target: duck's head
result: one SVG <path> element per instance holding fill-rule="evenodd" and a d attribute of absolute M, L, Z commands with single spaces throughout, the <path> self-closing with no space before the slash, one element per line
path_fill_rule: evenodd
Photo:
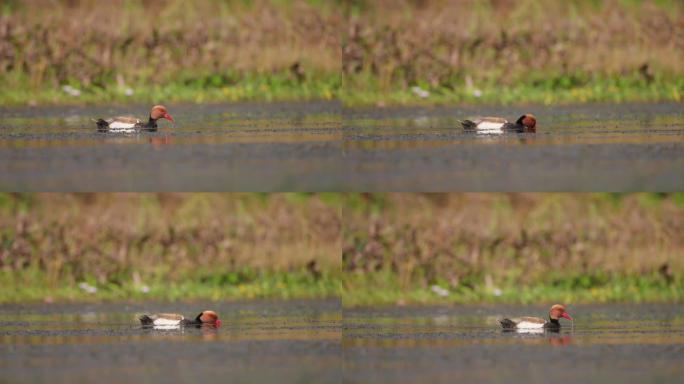
<path fill-rule="evenodd" d="M 552 320 L 557 320 L 560 318 L 564 318 L 568 320 L 573 320 L 571 316 L 565 311 L 565 307 L 564 306 L 559 304 L 554 304 L 551 308 L 549 312 L 549 318 Z"/>
<path fill-rule="evenodd" d="M 209 310 L 204 310 L 206 311 L 202 311 L 197 317 L 197 320 L 203 324 L 208 324 L 213 325 L 219 328 L 221 324 L 221 320 L 219 319 L 217 314 L 213 311 Z"/>
<path fill-rule="evenodd" d="M 520 117 L 516 122 L 516 124 L 524 126 L 526 132 L 536 132 L 536 118 L 534 115 L 530 114 L 525 114 Z"/>
<path fill-rule="evenodd" d="M 174 122 L 174 121 L 171 115 L 170 115 L 165 107 L 161 105 L 157 105 L 153 107 L 152 108 L 150 114 L 150 118 L 154 120 L 157 120 L 163 118 L 168 120 L 172 122 Z"/>

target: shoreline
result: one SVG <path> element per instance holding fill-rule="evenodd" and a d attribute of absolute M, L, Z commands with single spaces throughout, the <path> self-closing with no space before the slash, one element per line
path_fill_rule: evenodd
<path fill-rule="evenodd" d="M 82 302 L 137 301 L 155 300 L 162 301 L 195 300 L 208 300 L 212 301 L 227 300 L 301 300 L 334 298 L 339 297 L 340 279 L 332 274 L 324 271 L 318 280 L 306 272 L 285 272 L 265 273 L 263 277 L 246 283 L 228 284 L 220 282 L 215 283 L 197 283 L 191 282 L 175 283 L 154 282 L 147 284 L 128 281 L 119 284 L 111 283 L 99 284 L 89 280 L 76 283 L 47 283 L 39 278 L 28 276 L 30 273 L 15 277 L 0 274 L 0 284 L 4 285 L 0 297 L 0 305 L 23 303 L 59 303 Z M 207 276 L 207 280 L 214 278 L 218 280 L 224 279 L 223 276 Z"/>
<path fill-rule="evenodd" d="M 494 86 L 482 88 L 477 97 L 468 89 L 457 89 L 451 90 L 424 88 L 420 88 L 430 95 L 422 98 L 410 89 L 382 91 L 375 89 L 344 90 L 340 91 L 340 99 L 345 107 L 353 107 L 431 106 L 462 105 L 466 106 L 493 105 L 577 105 L 599 103 L 619 104 L 630 103 L 684 102 L 684 88 L 674 82 L 631 87 L 617 90 L 610 87 L 610 82 L 599 82 L 588 86 L 563 89 L 551 89 L 524 84 L 500 87 Z"/>
<path fill-rule="evenodd" d="M 680 284 L 674 284 L 667 288 L 651 288 L 639 290 L 624 289 L 626 285 L 607 286 L 582 289 L 563 289 L 546 292 L 551 288 L 547 285 L 540 285 L 521 289 L 503 288 L 498 296 L 483 287 L 477 287 L 471 291 L 467 292 L 458 291 L 449 293 L 447 297 L 441 297 L 429 288 L 423 289 L 410 289 L 403 291 L 396 289 L 379 289 L 372 287 L 364 288 L 359 292 L 357 287 L 354 295 L 342 294 L 343 308 L 361 308 L 373 306 L 410 306 L 453 305 L 494 305 L 498 304 L 509 305 L 551 304 L 555 302 L 561 302 L 575 304 L 641 304 L 680 303 L 684 302 L 684 287 Z"/>

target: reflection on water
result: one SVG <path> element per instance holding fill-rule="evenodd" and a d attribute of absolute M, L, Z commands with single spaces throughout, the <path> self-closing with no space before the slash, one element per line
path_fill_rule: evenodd
<path fill-rule="evenodd" d="M 645 305 L 625 306 L 612 305 L 608 306 L 571 306 L 575 324 L 564 323 L 559 332 L 522 333 L 503 331 L 497 321 L 501 317 L 545 314 L 546 307 L 421 307 L 345 310 L 343 342 L 345 357 L 345 380 L 349 382 L 521 382 L 548 383 L 548 377 L 555 377 L 554 382 L 572 383 L 599 382 L 640 382 L 658 380 L 665 382 L 675 382 L 684 375 L 681 358 L 684 354 L 684 308 L 680 305 Z"/>
<path fill-rule="evenodd" d="M 295 382 L 338 382 L 341 375 L 341 314 L 339 301 L 296 301 L 282 302 L 205 303 L 129 305 L 125 304 L 89 305 L 0 306 L 0 368 L 2 379 L 11 382 L 51 381 L 56 382 L 119 382 L 130 379 L 138 382 L 217 381 L 249 382 L 260 381 Z M 195 312 L 209 306 L 217 310 L 223 320 L 222 327 L 188 327 L 164 330 L 142 327 L 136 317 L 141 312 Z"/>
<path fill-rule="evenodd" d="M 656 191 L 684 189 L 684 107 L 676 103 L 655 104 L 592 105 L 547 107 L 541 106 L 526 106 L 524 112 L 533 112 L 538 118 L 537 133 L 486 135 L 464 132 L 459 121 L 470 116 L 491 115 L 514 119 L 522 113 L 518 107 L 422 108 L 347 109 L 343 113 L 343 148 L 348 186 L 356 190 L 437 191 L 462 190 L 551 190 Z"/>
<path fill-rule="evenodd" d="M 91 119 L 95 116 L 114 116 L 124 114 L 149 114 L 149 106 L 106 107 L 62 107 L 0 108 L 0 184 L 13 190 L 63 190 L 76 191 L 121 190 L 235 190 L 240 191 L 303 190 L 308 191 L 333 190 L 340 184 L 338 168 L 341 143 L 339 104 L 326 102 L 298 103 L 183 105 L 169 106 L 176 121 L 173 125 L 162 120 L 158 132 L 124 133 L 99 133 Z"/>

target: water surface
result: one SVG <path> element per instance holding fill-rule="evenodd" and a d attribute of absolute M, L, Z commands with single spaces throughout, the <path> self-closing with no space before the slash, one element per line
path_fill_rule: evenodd
<path fill-rule="evenodd" d="M 337 300 L 327 301 L 254 302 L 233 303 L 137 304 L 110 304 L 30 305 L 26 306 L 8 305 L 0 306 L 0 382 L 44 382 L 63 383 L 86 382 L 111 383 L 227 382 L 240 383 L 264 382 L 297 383 L 306 382 L 339 383 L 342 369 L 340 341 L 341 335 L 341 311 Z M 173 312 L 194 315 L 205 309 L 215 309 L 224 323 L 220 328 L 189 328 L 174 330 L 143 329 L 138 322 L 136 316 L 144 312 Z"/>
<path fill-rule="evenodd" d="M 575 318 L 574 325 L 561 319 L 563 326 L 559 333 L 522 334 L 502 331 L 496 321 L 503 316 L 544 316 L 549 310 L 545 307 L 436 307 L 368 309 L 345 310 L 343 340 L 345 367 L 345 383 L 432 383 L 436 382 L 539 383 L 623 383 L 680 382 L 684 374 L 684 305 L 644 305 L 612 306 L 568 306 L 568 312 Z"/>
<path fill-rule="evenodd" d="M 132 134 L 97 133 L 90 118 L 123 114 L 147 115 L 149 106 L 103 107 L 48 107 L 0 108 L 0 189 L 38 191 L 456 191 L 671 191 L 684 189 L 684 105 L 675 103 L 645 104 L 510 107 L 341 109 L 336 102 L 299 103 L 172 105 L 168 107 L 177 122 L 174 126 L 162 120 L 160 132 Z M 538 131 L 534 134 L 479 135 L 463 132 L 458 120 L 476 115 L 498 115 L 513 120 L 526 111 L 538 116 Z"/>
<path fill-rule="evenodd" d="M 343 113 L 343 155 L 346 189 L 368 191 L 673 191 L 684 190 L 684 103 L 662 103 L 658 104 L 593 104 L 577 106 L 480 107 L 462 108 L 381 108 L 345 109 Z M 458 121 L 473 116 L 502 116 L 514 122 L 523 112 L 537 115 L 537 133 L 494 135 L 479 135 L 463 132 Z"/>
<path fill-rule="evenodd" d="M 158 133 L 98 133 L 92 118 L 130 114 L 141 117 L 148 116 L 150 105 L 110 107 L 40 107 L 0 108 L 0 189 L 18 191 L 314 191 L 339 189 L 341 183 L 338 169 L 341 143 L 340 112 L 337 102 L 312 102 L 308 103 L 255 103 L 192 105 L 167 105 L 176 125 L 160 119 Z"/>

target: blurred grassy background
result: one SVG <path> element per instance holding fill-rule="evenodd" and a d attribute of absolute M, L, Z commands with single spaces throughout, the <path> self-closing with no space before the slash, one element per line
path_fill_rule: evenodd
<path fill-rule="evenodd" d="M 340 285 L 340 195 L 271 194 L 0 194 L 0 302 L 106 299 L 226 299 L 338 297 Z"/>
<path fill-rule="evenodd" d="M 236 0 L 158 1 L 134 0 L 5 0 L 0 5 L 0 100 L 5 104 L 208 101 L 340 99 L 349 104 L 528 103 L 683 100 L 684 88 L 684 4 L 678 0 Z"/>
<path fill-rule="evenodd" d="M 0 7 L 0 104 L 44 103 L 135 102 L 210 101 L 332 99 L 340 83 L 341 14 L 335 2 L 323 0 L 162 0 L 158 1 L 136 0 L 4 0 Z"/>
<path fill-rule="evenodd" d="M 540 103 L 610 101 L 614 102 L 670 100 L 681 101 L 684 94 L 684 17 L 684 3 L 679 0 L 360 0 L 347 3 L 345 11 L 349 21 L 345 27 L 343 41 L 343 86 L 341 96 L 346 104 L 427 104 L 460 102 L 479 103 Z"/>
<path fill-rule="evenodd" d="M 519 302 L 560 301 L 568 303 L 620 301 L 624 302 L 683 301 L 684 295 L 684 194 L 181 194 L 0 194 L 0 302 L 74 300 L 311 298 L 340 296 L 346 306 L 375 304 Z"/>
<path fill-rule="evenodd" d="M 634 194 L 624 195 L 594 194 L 351 194 L 345 197 L 343 228 L 343 302 L 345 306 L 406 303 L 559 302 L 603 302 L 682 301 L 684 295 L 684 195 Z"/>

